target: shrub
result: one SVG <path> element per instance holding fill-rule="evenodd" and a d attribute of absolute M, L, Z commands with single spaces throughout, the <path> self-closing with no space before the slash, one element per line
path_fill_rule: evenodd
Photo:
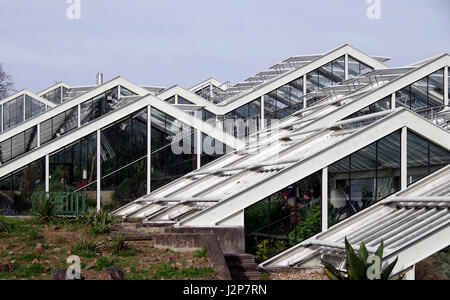
<path fill-rule="evenodd" d="M 119 233 L 112 238 L 111 247 L 112 250 L 114 254 L 119 254 L 124 252 L 130 249 L 130 248 L 129 244 L 125 241 L 125 239 L 122 234 Z"/>
<path fill-rule="evenodd" d="M 33 212 L 37 217 L 39 222 L 44 223 L 49 223 L 53 221 L 56 217 L 57 216 L 56 211 L 55 197 L 51 194 L 42 194 L 41 196 L 36 202 L 34 206 L 34 210 Z"/>
<path fill-rule="evenodd" d="M 78 255 L 86 257 L 95 257 L 96 253 L 98 253 L 101 249 L 101 245 L 99 241 L 91 237 L 81 237 L 78 243 L 72 245 L 71 250 L 72 253 Z"/>
<path fill-rule="evenodd" d="M 89 233 L 94 234 L 102 234 L 109 233 L 115 224 L 115 220 L 113 216 L 108 212 L 101 209 L 98 211 L 94 208 L 89 208 L 80 218 L 80 222 L 85 225 L 92 226 L 88 230 Z"/>
<path fill-rule="evenodd" d="M 323 268 L 328 277 L 332 280 L 370 280 L 368 273 L 369 268 L 373 266 L 375 262 L 368 263 L 369 253 L 363 241 L 361 244 L 357 254 L 346 238 L 345 237 L 346 253 L 346 274 L 344 274 L 338 270 L 331 264 L 322 260 Z M 391 274 L 397 262 L 398 258 L 396 258 L 395 261 L 388 266 L 381 272 L 379 280 L 386 280 L 390 279 Z M 378 258 L 381 264 L 383 260 L 383 254 L 384 246 L 382 240 L 381 244 L 375 254 Z"/>

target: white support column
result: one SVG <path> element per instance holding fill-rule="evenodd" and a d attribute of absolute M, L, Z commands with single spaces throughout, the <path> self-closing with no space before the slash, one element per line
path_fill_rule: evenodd
<path fill-rule="evenodd" d="M 97 210 L 98 212 L 101 208 L 101 130 L 97 130 L 97 155 L 96 159 L 97 163 L 97 190 L 96 188 L 97 193 L 96 197 L 97 203 Z"/>
<path fill-rule="evenodd" d="M 307 79 L 306 75 L 307 74 L 303 75 L 303 95 L 304 97 L 307 93 Z M 303 108 L 305 109 L 307 106 L 307 102 L 305 96 L 303 99 Z"/>
<path fill-rule="evenodd" d="M 196 140 L 197 158 L 197 169 L 200 169 L 201 167 L 201 163 L 202 145 L 202 132 L 199 130 L 197 130 L 196 132 L 197 142 Z"/>
<path fill-rule="evenodd" d="M 409 269 L 408 270 L 407 272 L 406 270 L 405 277 L 404 275 L 403 280 L 415 280 L 415 265 L 413 266 Z"/>
<path fill-rule="evenodd" d="M 118 96 L 117 96 L 119 100 L 121 97 L 121 85 L 118 85 Z"/>
<path fill-rule="evenodd" d="M 349 58 L 348 54 L 345 54 L 344 61 L 344 71 L 345 69 L 344 74 L 345 74 L 344 77 L 345 80 L 348 80 L 349 68 L 348 63 L 349 59 L 347 58 Z"/>
<path fill-rule="evenodd" d="M 40 142 L 41 144 L 40 137 L 40 123 L 39 123 L 35 126 L 37 126 L 37 132 L 36 130 L 37 140 L 37 144 L 36 142 L 37 147 L 40 147 Z"/>
<path fill-rule="evenodd" d="M 151 105 L 147 106 L 147 194 L 151 194 L 151 151 L 152 153 L 151 146 Z"/>
<path fill-rule="evenodd" d="M 49 179 L 50 173 L 49 175 L 50 171 L 49 169 L 50 165 L 49 160 L 49 155 L 46 155 L 45 158 L 45 192 L 49 192 L 49 185 L 50 177 Z"/>
<path fill-rule="evenodd" d="M 260 104 L 261 110 L 260 127 L 260 129 L 264 129 L 266 125 L 265 118 L 265 105 L 264 96 L 265 95 L 261 96 L 260 100 L 261 106 Z"/>
<path fill-rule="evenodd" d="M 449 105 L 449 88 L 448 73 L 449 67 L 447 66 L 445 66 L 444 71 L 444 105 L 447 106 Z"/>
<path fill-rule="evenodd" d="M 328 230 L 328 169 L 327 167 L 322 170 L 322 190 L 321 194 L 322 200 L 322 232 Z"/>
<path fill-rule="evenodd" d="M 25 122 L 26 118 L 26 97 L 24 93 L 23 98 L 23 122 Z"/>
<path fill-rule="evenodd" d="M 177 106 L 178 102 L 178 94 L 176 94 L 175 97 L 175 103 Z"/>
<path fill-rule="evenodd" d="M 401 178 L 401 190 L 403 190 L 407 188 L 407 128 L 403 126 L 401 133 L 401 172 L 400 174 Z"/>
<path fill-rule="evenodd" d="M 0 111 L 1 115 L 0 117 L 1 123 L 0 121 L 1 132 L 3 132 L 3 122 L 4 124 L 3 115 L 3 105 L 0 105 L 1 110 Z"/>
<path fill-rule="evenodd" d="M 396 107 L 396 93 L 393 93 L 391 96 L 391 109 L 395 109 Z"/>
<path fill-rule="evenodd" d="M 78 113 L 77 120 L 78 125 L 77 125 L 79 129 L 81 126 L 81 104 L 78 104 L 77 109 L 78 109 Z"/>

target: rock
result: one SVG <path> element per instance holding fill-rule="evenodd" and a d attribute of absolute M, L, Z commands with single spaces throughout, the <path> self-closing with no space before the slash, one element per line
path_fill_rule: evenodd
<path fill-rule="evenodd" d="M 36 244 L 36 246 L 34 250 L 36 253 L 40 253 L 44 252 L 44 250 L 41 243 L 37 243 L 39 244 Z"/>
<path fill-rule="evenodd" d="M 175 264 L 171 264 L 170 267 L 172 269 L 176 269 L 176 265 Z"/>
<path fill-rule="evenodd" d="M 0 265 L 0 273 L 12 273 L 14 271 L 14 267 L 10 264 L 6 262 L 1 264 Z"/>
<path fill-rule="evenodd" d="M 62 269 L 54 271 L 52 276 L 52 280 L 85 280 L 85 277 L 81 275 L 80 274 L 80 279 L 68 279 L 67 274 L 67 269 Z"/>
<path fill-rule="evenodd" d="M 175 264 L 175 265 L 177 269 L 182 269 L 184 267 L 182 263 L 178 262 Z"/>
<path fill-rule="evenodd" d="M 8 252 L 9 255 L 11 256 L 15 253 L 12 251 Z"/>
<path fill-rule="evenodd" d="M 33 259 L 32 264 L 38 264 L 39 262 L 39 260 L 37 259 Z"/>
<path fill-rule="evenodd" d="M 98 280 L 125 280 L 125 275 L 121 269 L 117 266 L 112 266 L 114 267 L 106 268 L 99 272 L 98 276 Z"/>

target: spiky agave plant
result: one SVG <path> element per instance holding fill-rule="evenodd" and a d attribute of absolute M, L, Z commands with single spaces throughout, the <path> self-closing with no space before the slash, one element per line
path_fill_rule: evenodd
<path fill-rule="evenodd" d="M 364 242 L 362 242 L 357 253 L 355 251 L 346 238 L 345 237 L 346 255 L 346 274 L 338 270 L 331 264 L 323 260 L 320 260 L 324 266 L 324 270 L 330 280 L 372 280 L 368 275 L 369 268 L 373 267 L 376 262 L 373 260 L 369 262 L 369 254 Z M 396 258 L 390 265 L 380 272 L 379 280 L 399 279 L 397 277 L 391 278 L 391 274 L 399 258 Z M 375 256 L 378 257 L 380 264 L 383 260 L 384 245 L 382 240 L 381 244 L 375 253 Z"/>
<path fill-rule="evenodd" d="M 37 202 L 34 208 L 33 214 L 37 216 L 38 220 L 43 223 L 49 223 L 55 219 L 57 215 L 56 211 L 56 207 L 55 198 L 53 194 L 42 194 L 42 195 Z"/>

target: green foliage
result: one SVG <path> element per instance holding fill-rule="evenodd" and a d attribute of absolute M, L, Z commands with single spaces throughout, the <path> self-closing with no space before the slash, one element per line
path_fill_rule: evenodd
<path fill-rule="evenodd" d="M 207 249 L 208 248 L 204 247 L 200 250 L 196 250 L 195 249 L 194 254 L 193 256 L 197 258 L 200 258 L 207 257 Z"/>
<path fill-rule="evenodd" d="M 321 223 L 321 205 L 315 204 L 312 200 L 311 203 L 306 206 L 302 208 L 302 214 L 304 217 L 301 222 L 298 223 L 296 230 L 289 233 L 289 236 L 292 241 L 296 235 L 296 241 L 299 242 L 304 240 L 320 232 L 322 224 Z"/>
<path fill-rule="evenodd" d="M 57 216 L 56 211 L 56 207 L 55 198 L 53 194 L 42 194 L 40 198 L 38 199 L 34 205 L 34 209 L 33 213 L 37 216 L 39 222 L 44 223 L 49 223 L 53 221 Z"/>
<path fill-rule="evenodd" d="M 289 248 L 289 241 L 275 240 L 270 244 L 270 249 L 269 248 L 269 240 L 265 239 L 264 239 L 256 245 L 256 250 L 255 259 L 257 262 L 261 262 L 266 260 L 270 258 L 270 254 L 274 254 L 279 253 Z"/>
<path fill-rule="evenodd" d="M 127 254 L 128 251 L 131 250 L 129 243 L 126 242 L 125 239 L 122 234 L 121 235 L 120 233 L 114 236 L 113 237 L 111 243 L 111 248 L 114 254 L 119 255 L 123 254 Z"/>
<path fill-rule="evenodd" d="M 374 265 L 376 261 L 368 262 L 369 254 L 364 242 L 362 242 L 358 252 L 356 253 L 351 245 L 345 237 L 346 253 L 346 275 L 339 271 L 331 264 L 323 260 L 322 261 L 324 271 L 331 280 L 370 280 L 367 273 L 370 267 Z M 398 258 L 396 258 L 395 261 L 385 268 L 380 275 L 380 280 L 386 280 L 390 279 L 391 274 L 397 262 Z M 383 260 L 383 255 L 384 245 L 382 241 L 375 254 L 381 263 Z"/>
<path fill-rule="evenodd" d="M 91 226 L 86 230 L 91 234 L 96 235 L 109 233 L 116 223 L 114 217 L 108 212 L 101 209 L 98 211 L 94 208 L 90 208 L 85 212 L 84 212 L 80 218 L 80 223 L 84 225 Z"/>
<path fill-rule="evenodd" d="M 114 265 L 114 261 L 111 259 L 107 257 L 99 257 L 94 267 L 95 270 L 99 271 L 103 269 L 111 267 Z"/>
<path fill-rule="evenodd" d="M 78 243 L 74 244 L 71 246 L 71 250 L 72 254 L 78 255 L 84 257 L 90 258 L 91 257 L 95 257 L 96 253 L 100 252 L 101 248 L 101 246 L 100 242 L 92 237 L 81 237 Z"/>

